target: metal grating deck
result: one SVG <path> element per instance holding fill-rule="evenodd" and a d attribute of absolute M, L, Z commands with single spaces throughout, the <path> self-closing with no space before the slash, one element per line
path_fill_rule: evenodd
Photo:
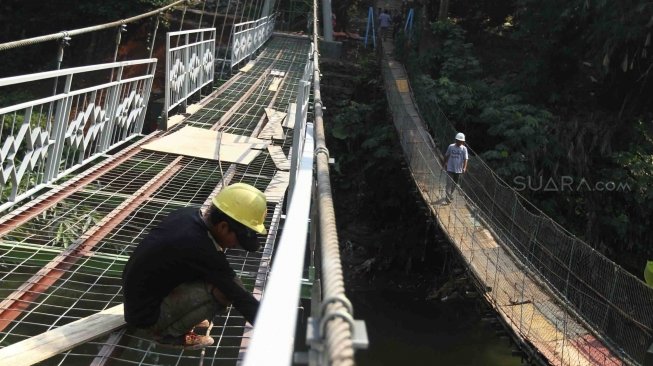
<path fill-rule="evenodd" d="M 132 145 L 133 153 L 117 166 L 98 170 L 95 177 L 87 184 L 65 183 L 53 187 L 53 191 L 68 189 L 72 191 L 48 208 L 41 211 L 38 198 L 16 213 L 5 216 L 0 224 L 4 234 L 0 242 L 0 299 L 5 299 L 0 305 L 0 346 L 6 346 L 121 303 L 121 272 L 129 254 L 147 232 L 172 210 L 186 206 L 202 206 L 219 188 L 224 177 L 225 183 L 245 182 L 264 190 L 276 172 L 276 167 L 265 149 L 250 165 L 235 165 L 142 150 Z M 294 100 L 298 82 L 306 62 L 310 45 L 307 40 L 275 36 L 271 39 L 258 57 L 255 66 L 246 73 L 237 74 L 235 81 L 218 96 L 186 120 L 183 125 L 217 129 L 231 133 L 250 136 L 260 129 L 265 106 L 286 111 L 289 102 Z M 108 336 L 82 345 L 44 361 L 44 365 L 199 365 L 201 355 L 199 351 L 181 351 L 157 347 L 137 331 L 123 329 Z M 255 254 L 233 249 L 227 253 L 230 262 L 248 288 L 265 284 L 280 218 L 280 206 L 270 203 L 266 223 L 270 232 L 263 250 Z M 243 354 L 245 323 L 240 315 L 230 310 L 216 319 L 212 334 L 217 343 L 205 350 L 203 365 L 234 365 Z M 277 93 L 267 90 L 272 81 L 271 70 L 279 70 L 287 73 Z M 286 133 L 284 141 L 273 141 L 289 153 L 293 133 Z M 24 284 L 38 273 L 44 273 L 39 283 L 23 292 Z M 12 220 L 30 214 L 31 210 L 39 210 L 34 216 L 16 226 Z M 219 126 L 215 125 L 230 109 L 232 114 Z M 53 261 L 61 260 L 51 271 L 43 272 Z"/>

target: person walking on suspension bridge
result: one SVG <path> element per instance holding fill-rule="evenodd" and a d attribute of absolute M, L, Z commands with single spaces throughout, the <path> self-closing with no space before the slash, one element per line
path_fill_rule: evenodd
<path fill-rule="evenodd" d="M 455 142 L 449 145 L 446 151 L 443 164 L 448 176 L 446 180 L 446 203 L 451 203 L 453 200 L 453 195 L 455 188 L 459 185 L 460 177 L 467 171 L 468 153 L 466 146 L 464 146 L 465 140 L 465 135 L 460 132 L 455 135 Z"/>
<path fill-rule="evenodd" d="M 382 10 L 381 14 L 379 16 L 379 27 L 380 39 L 384 41 L 387 36 L 388 30 L 392 22 L 391 16 L 388 14 L 386 10 Z"/>
<path fill-rule="evenodd" d="M 259 305 L 258 300 L 245 289 L 228 262 L 224 249 L 239 248 L 254 252 L 259 249 L 257 234 L 267 235 L 264 225 L 267 208 L 266 198 L 262 192 L 253 186 L 242 183 L 236 183 L 225 188 L 212 199 L 212 205 L 202 213 L 198 208 L 189 207 L 177 210 L 168 215 L 157 227 L 151 230 L 134 250 L 123 270 L 124 317 L 127 324 L 145 330 L 159 344 L 176 348 L 199 349 L 213 344 L 213 338 L 207 335 L 199 335 L 194 332 L 194 328 L 209 328 L 212 318 L 231 304 L 240 312 L 249 323 L 253 324 Z"/>

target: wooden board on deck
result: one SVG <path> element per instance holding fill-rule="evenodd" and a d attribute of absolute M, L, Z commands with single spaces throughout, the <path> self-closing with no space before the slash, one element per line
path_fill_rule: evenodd
<path fill-rule="evenodd" d="M 251 144 L 253 149 L 265 149 L 270 143 L 270 141 L 247 136 L 233 134 L 189 126 L 186 126 L 179 131 L 185 136 L 196 137 L 200 139 L 207 138 L 218 140 L 223 144 Z"/>
<path fill-rule="evenodd" d="M 294 127 L 295 121 L 296 103 L 290 103 L 289 106 L 287 115 L 283 122 L 282 126 L 288 128 L 293 129 Z"/>
<path fill-rule="evenodd" d="M 272 179 L 269 184 L 264 193 L 269 203 L 270 202 L 280 202 L 283 198 L 286 190 L 288 186 L 289 182 L 290 173 L 285 171 L 277 171 Z"/>
<path fill-rule="evenodd" d="M 532 303 L 522 304 L 523 305 L 507 306 L 501 307 L 501 311 L 510 319 L 511 326 L 525 331 L 524 335 L 544 354 L 547 359 L 552 360 L 563 360 L 561 364 L 572 365 L 591 366 L 593 363 L 574 347 L 570 344 L 569 340 L 561 336 L 562 330 L 557 329 Z"/>
<path fill-rule="evenodd" d="M 273 122 L 281 124 L 282 120 L 283 121 L 287 114 L 286 112 L 278 111 L 272 108 L 265 108 L 265 112 L 269 122 Z"/>
<path fill-rule="evenodd" d="M 89 341 L 118 329 L 125 325 L 123 314 L 123 305 L 121 304 L 57 328 L 0 349 L 0 365 L 22 366 L 34 364 L 71 349 L 76 346 Z"/>
<path fill-rule="evenodd" d="M 265 108 L 268 119 L 267 123 L 259 133 L 257 137 L 260 139 L 276 139 L 281 140 L 285 138 L 285 135 L 281 123 L 286 114 L 285 112 L 280 112 L 270 108 Z"/>
<path fill-rule="evenodd" d="M 274 77 L 272 82 L 268 88 L 269 91 L 278 91 L 279 86 L 283 78 L 279 77 Z"/>
<path fill-rule="evenodd" d="M 248 164 L 260 154 L 260 150 L 252 149 L 259 143 L 240 143 L 225 141 L 221 141 L 218 131 L 199 129 L 187 126 L 181 130 L 144 145 L 143 149 L 169 153 L 206 159 L 243 164 Z M 186 130 L 190 128 L 196 130 Z"/>
<path fill-rule="evenodd" d="M 247 72 L 254 66 L 255 62 L 254 60 L 250 61 L 246 64 L 246 65 L 241 68 L 240 69 L 239 71 L 243 72 Z"/>
<path fill-rule="evenodd" d="M 268 145 L 268 151 L 272 159 L 276 166 L 280 170 L 289 170 L 291 165 L 290 160 L 286 156 L 281 147 L 276 145 Z"/>

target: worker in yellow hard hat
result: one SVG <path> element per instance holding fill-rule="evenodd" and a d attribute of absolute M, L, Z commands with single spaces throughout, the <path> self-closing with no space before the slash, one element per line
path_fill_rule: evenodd
<path fill-rule="evenodd" d="M 233 304 L 246 320 L 253 324 L 260 303 L 244 287 L 229 264 L 223 250 L 234 248 L 256 251 L 259 247 L 259 235 L 267 235 L 264 224 L 267 208 L 266 198 L 262 192 L 251 185 L 237 183 L 226 187 L 212 199 L 212 205 L 204 212 L 192 207 L 179 209 L 170 214 L 148 233 L 134 250 L 123 271 L 124 317 L 128 325 L 147 330 L 157 343 L 167 346 L 189 349 L 199 349 L 213 344 L 213 337 L 195 334 L 196 328 L 209 326 L 212 319 L 229 305 Z"/>

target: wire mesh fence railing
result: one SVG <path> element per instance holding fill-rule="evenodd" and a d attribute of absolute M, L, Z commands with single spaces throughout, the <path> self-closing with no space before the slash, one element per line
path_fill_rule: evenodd
<path fill-rule="evenodd" d="M 474 226 L 477 221 L 486 224 L 495 236 L 515 258 L 525 265 L 536 281 L 547 286 L 556 298 L 555 302 L 561 304 L 564 317 L 557 327 L 562 330 L 575 329 L 567 322 L 578 321 L 587 328 L 591 329 L 623 359 L 630 363 L 642 363 L 647 349 L 653 340 L 653 311 L 650 305 L 653 301 L 653 291 L 640 280 L 567 231 L 527 201 L 498 177 L 479 157 L 475 156 L 470 159 L 467 173 L 461 181 L 460 186 L 469 206 L 474 212 Z M 422 130 L 417 137 L 414 128 L 402 135 L 402 143 L 413 168 L 416 179 L 425 189 L 427 196 L 434 202 L 438 201 L 442 173 L 439 158 L 441 153 L 455 134 L 454 127 L 437 105 L 427 98 L 428 92 L 424 90 L 418 70 L 409 70 L 409 76 L 421 117 L 428 122 L 433 139 Z M 584 348 L 590 354 L 600 358 L 600 353 L 592 348 L 588 336 L 582 336 Z M 395 91 L 388 90 L 391 105 L 400 106 L 402 96 Z M 457 211 L 453 205 L 454 221 L 460 222 L 466 213 Z M 572 331 L 564 337 L 572 343 L 579 341 Z M 406 120 L 413 118 L 405 114 L 395 115 L 395 119 Z M 461 229 L 461 236 L 470 236 L 466 229 Z"/>
<path fill-rule="evenodd" d="M 616 365 L 622 363 L 589 332 L 565 303 L 552 296 L 541 288 L 537 273 L 524 267 L 516 257 L 511 245 L 498 245 L 505 243 L 490 224 L 490 219 L 484 215 L 481 206 L 477 205 L 465 190 L 458 190 L 452 204 L 444 205 L 444 187 L 448 177 L 442 168 L 436 146 L 424 128 L 419 128 L 415 111 L 408 111 L 403 106 L 412 102 L 408 93 L 400 94 L 392 85 L 386 89 L 405 155 L 419 189 L 446 233 L 467 263 L 470 270 L 479 281 L 479 289 L 515 332 L 524 347 L 535 347 L 533 354 L 542 355 L 548 363 L 559 365 L 576 365 L 589 364 Z M 385 67 L 386 80 L 391 80 L 390 69 Z"/>

